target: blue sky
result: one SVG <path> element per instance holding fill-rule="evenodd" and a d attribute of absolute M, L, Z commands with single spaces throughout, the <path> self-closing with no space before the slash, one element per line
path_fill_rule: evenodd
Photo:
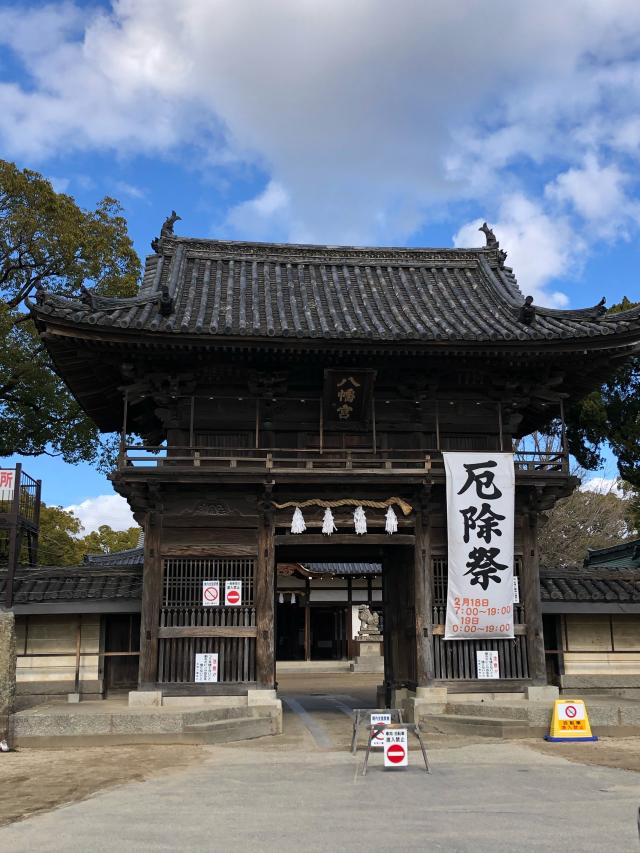
<path fill-rule="evenodd" d="M 165 216 L 174 207 L 183 217 L 176 230 L 189 236 L 389 245 L 481 245 L 478 226 L 485 218 L 492 224 L 524 291 L 544 305 L 579 307 L 596 303 L 604 294 L 610 304 L 626 296 L 638 299 L 640 196 L 637 177 L 640 154 L 640 4 L 635 0 L 538 0 L 537 4 L 432 0 L 221 0 L 126 0 L 96 3 L 10 3 L 0 2 L 0 156 L 40 171 L 87 208 L 107 194 L 122 201 L 138 253 L 144 257 Z M 85 503 L 84 511 L 122 525 L 127 520 L 115 503 L 95 500 L 112 492 L 107 480 L 86 466 L 69 467 L 47 458 L 25 460 L 26 469 L 44 480 L 45 500 L 67 506 Z"/>

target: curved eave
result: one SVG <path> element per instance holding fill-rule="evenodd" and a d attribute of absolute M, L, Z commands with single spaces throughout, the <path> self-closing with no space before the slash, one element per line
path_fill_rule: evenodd
<path fill-rule="evenodd" d="M 200 349 L 226 351 L 232 350 L 329 351 L 383 353 L 388 356 L 389 352 L 422 354 L 431 351 L 440 352 L 445 350 L 469 353 L 480 352 L 537 354 L 543 352 L 574 352 L 598 350 L 610 351 L 640 347 L 640 322 L 623 331 L 574 337 L 514 338 L 506 340 L 497 336 L 470 339 L 451 336 L 438 339 L 411 337 L 399 337 L 388 340 L 366 337 L 313 337 L 217 334 L 210 335 L 182 332 L 152 331 L 124 326 L 99 326 L 95 324 L 76 322 L 34 309 L 36 323 L 46 343 L 51 335 L 83 341 L 102 342 L 110 344 L 124 344 L 128 347 L 167 349 Z"/>

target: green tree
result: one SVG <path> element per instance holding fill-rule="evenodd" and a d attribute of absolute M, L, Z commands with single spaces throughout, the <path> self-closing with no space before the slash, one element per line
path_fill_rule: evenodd
<path fill-rule="evenodd" d="M 36 172 L 18 169 L 14 164 L 0 160 L 0 370 L 0 456 L 15 454 L 28 456 L 46 453 L 62 456 L 67 462 L 94 461 L 99 457 L 102 445 L 97 429 L 85 415 L 55 373 L 28 315 L 23 310 L 24 302 L 40 287 L 64 295 L 77 295 L 86 287 L 101 294 L 125 296 L 135 294 L 140 276 L 140 262 L 134 250 L 118 201 L 105 197 L 93 211 L 82 210 L 69 195 L 55 192 L 49 182 Z"/>
<path fill-rule="evenodd" d="M 606 443 L 610 446 L 617 459 L 620 476 L 636 490 L 640 490 L 640 357 L 634 356 L 619 368 L 608 382 L 604 383 L 602 387 L 568 409 L 566 415 L 569 449 L 583 468 L 591 470 L 601 467 L 603 461 L 601 453 Z M 617 313 L 638 305 L 625 297 L 620 303 L 611 307 L 610 313 Z"/>
<path fill-rule="evenodd" d="M 81 522 L 73 513 L 65 510 L 61 507 L 41 505 L 40 524 L 38 547 L 38 564 L 52 566 L 77 565 L 81 563 L 84 553 L 84 544 L 78 537 L 82 530 Z"/>
<path fill-rule="evenodd" d="M 123 531 L 116 531 L 107 525 L 101 525 L 98 530 L 90 533 L 82 540 L 86 554 L 108 554 L 134 548 L 137 546 L 140 534 L 140 528 L 135 526 Z"/>

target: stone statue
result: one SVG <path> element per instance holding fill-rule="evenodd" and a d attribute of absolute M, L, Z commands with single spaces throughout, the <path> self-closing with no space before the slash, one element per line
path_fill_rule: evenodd
<path fill-rule="evenodd" d="M 380 636 L 379 625 L 379 616 L 376 612 L 372 612 L 368 605 L 359 605 L 358 612 L 358 617 L 361 623 L 358 638 L 361 638 L 374 636 L 378 637 Z"/>

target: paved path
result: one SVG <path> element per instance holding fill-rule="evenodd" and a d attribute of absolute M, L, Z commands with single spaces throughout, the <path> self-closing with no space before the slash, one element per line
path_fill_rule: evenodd
<path fill-rule="evenodd" d="M 519 743 L 497 741 L 474 743 L 460 739 L 441 740 L 429 750 L 434 772 L 429 776 L 420 767 L 419 753 L 412 751 L 412 765 L 407 772 L 384 772 L 379 754 L 372 758 L 367 778 L 360 775 L 363 753 L 353 758 L 347 750 L 351 728 L 347 709 L 363 702 L 360 695 L 323 696 L 301 691 L 287 693 L 286 731 L 282 737 L 204 749 L 202 763 L 164 777 L 126 785 L 0 830 L 0 849 L 20 853 L 79 853 L 161 851 L 248 851 L 252 853 L 300 851 L 450 851 L 454 853 L 523 853 L 545 851 L 556 853 L 602 853 L 640 850 L 635 818 L 640 796 L 640 777 L 632 772 L 572 764 L 559 757 L 540 754 Z"/>

